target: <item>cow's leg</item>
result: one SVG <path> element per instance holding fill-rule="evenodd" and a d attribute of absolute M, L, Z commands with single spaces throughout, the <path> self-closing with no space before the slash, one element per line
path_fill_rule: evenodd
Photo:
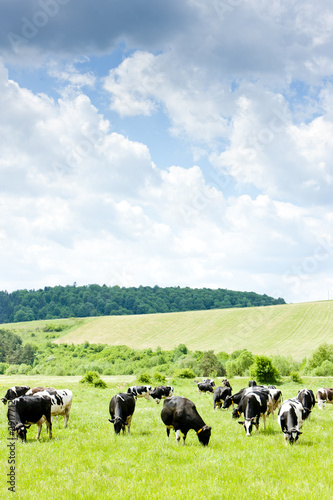
<path fill-rule="evenodd" d="M 128 430 L 128 434 L 130 434 L 130 430 L 132 418 L 132 416 L 131 416 L 127 418 Z"/>
<path fill-rule="evenodd" d="M 36 440 L 38 440 L 39 439 L 42 428 L 42 424 L 37 423 L 37 431 Z"/>
<path fill-rule="evenodd" d="M 180 430 L 178 430 L 174 433 L 176 434 L 176 439 L 178 445 L 181 438 L 180 434 Z"/>
<path fill-rule="evenodd" d="M 265 426 L 266 416 L 267 415 L 263 414 L 263 428 L 265 431 Z"/>
<path fill-rule="evenodd" d="M 166 429 L 167 435 L 167 442 L 169 442 L 170 430 L 171 429 L 167 427 Z"/>
<path fill-rule="evenodd" d="M 50 418 L 50 421 L 47 421 L 46 419 L 46 425 L 49 433 L 49 437 L 51 440 L 52 436 L 52 421 Z"/>
<path fill-rule="evenodd" d="M 184 433 L 183 436 L 183 445 L 185 445 L 185 441 L 186 439 L 187 433 Z"/>
<path fill-rule="evenodd" d="M 66 428 L 68 423 L 69 417 L 69 410 L 70 409 L 66 408 L 64 418 L 64 428 Z"/>

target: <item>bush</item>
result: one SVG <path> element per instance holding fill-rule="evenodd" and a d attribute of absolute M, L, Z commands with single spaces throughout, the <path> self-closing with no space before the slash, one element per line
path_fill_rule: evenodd
<path fill-rule="evenodd" d="M 176 378 L 187 379 L 192 379 L 196 377 L 195 373 L 194 372 L 191 368 L 183 368 L 185 369 L 176 370 L 174 374 L 175 379 Z"/>
<path fill-rule="evenodd" d="M 291 372 L 290 375 L 290 379 L 292 382 L 302 384 L 303 382 L 299 374 L 300 373 L 295 372 Z"/>
<path fill-rule="evenodd" d="M 255 360 L 253 364 L 250 369 L 250 373 L 252 378 L 256 380 L 259 384 L 268 383 L 273 384 L 279 382 L 279 374 L 277 370 L 273 365 L 271 359 L 267 357 L 262 355 L 257 355 L 259 356 L 255 356 Z"/>
<path fill-rule="evenodd" d="M 203 353 L 200 362 L 199 366 L 203 376 L 207 377 L 214 376 L 226 376 L 226 371 L 224 367 L 220 361 L 214 353 L 212 349 Z"/>
<path fill-rule="evenodd" d="M 1 361 L 0 366 L 0 375 L 4 374 L 8 368 L 9 366 L 10 365 L 6 363 L 2 363 Z"/>
<path fill-rule="evenodd" d="M 293 360 L 291 356 L 275 355 L 276 356 L 272 356 L 272 361 L 281 376 L 289 376 L 291 372 L 294 372 L 300 369 L 301 365 L 301 363 L 299 363 Z"/>
<path fill-rule="evenodd" d="M 333 376 L 333 363 L 328 360 L 325 360 L 321 365 L 321 366 L 316 368 L 313 372 L 314 375 L 317 376 Z"/>
<path fill-rule="evenodd" d="M 84 376 L 80 381 L 80 383 L 86 383 L 90 385 L 93 385 L 94 387 L 105 388 L 107 387 L 107 384 L 101 379 L 99 374 L 97 372 L 89 371 L 91 372 L 86 372 Z"/>
<path fill-rule="evenodd" d="M 152 384 L 152 380 L 150 374 L 148 373 L 141 373 L 137 378 L 138 383 L 141 384 Z"/>
<path fill-rule="evenodd" d="M 333 345 L 328 343 L 320 345 L 314 352 L 307 362 L 304 371 L 306 373 L 311 373 L 317 368 L 321 367 L 324 361 L 328 361 L 333 363 Z"/>
<path fill-rule="evenodd" d="M 158 372 L 155 372 L 153 376 L 153 382 L 157 384 L 164 385 L 165 385 L 166 381 L 166 376 Z"/>

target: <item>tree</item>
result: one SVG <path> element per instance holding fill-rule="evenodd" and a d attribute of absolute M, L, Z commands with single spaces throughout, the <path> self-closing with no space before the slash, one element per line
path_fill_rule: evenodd
<path fill-rule="evenodd" d="M 202 376 L 224 376 L 226 373 L 225 369 L 222 364 L 214 353 L 212 349 L 208 351 L 204 352 L 200 362 L 199 367 L 202 372 Z"/>
<path fill-rule="evenodd" d="M 273 365 L 271 359 L 267 357 L 262 355 L 256 356 L 253 364 L 250 370 L 251 377 L 255 379 L 259 384 L 268 383 L 273 384 L 279 382 L 279 374 L 277 370 Z"/>

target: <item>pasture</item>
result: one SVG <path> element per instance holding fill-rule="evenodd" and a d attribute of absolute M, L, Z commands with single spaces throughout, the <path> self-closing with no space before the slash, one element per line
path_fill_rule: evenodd
<path fill-rule="evenodd" d="M 176 395 L 186 396 L 194 402 L 205 423 L 212 426 L 212 435 L 208 447 L 201 446 L 193 430 L 188 433 L 185 446 L 177 446 L 173 430 L 167 444 L 166 431 L 160 417 L 163 402 L 158 406 L 154 400 L 138 399 L 130 434 L 115 436 L 112 424 L 108 422 L 109 415 L 108 408 L 111 397 L 134 383 L 134 377 L 102 377 L 109 384 L 107 389 L 95 389 L 79 383 L 80 377 L 27 376 L 0 376 L 0 392 L 1 398 L 8 387 L 15 385 L 46 385 L 61 389 L 71 389 L 75 395 L 67 429 L 63 429 L 63 418 L 53 423 L 53 439 L 49 441 L 44 424 L 40 442 L 35 441 L 36 425 L 28 429 L 28 443 L 15 442 L 16 491 L 13 497 L 21 500 L 68 499 L 184 499 L 298 499 L 332 499 L 332 447 L 333 405 L 329 405 L 322 411 L 316 406 L 311 415 L 311 420 L 305 421 L 298 444 L 291 446 L 286 445 L 276 419 L 268 418 L 264 432 L 261 421 L 259 434 L 254 433 L 248 439 L 242 426 L 232 419 L 230 410 L 213 410 L 213 395 L 199 395 L 194 381 L 172 380 Z M 9 471 L 7 441 L 7 408 L 1 404 L 1 483 L 0 498 L 9 498 L 6 481 Z M 307 387 L 315 391 L 322 386 L 333 386 L 333 379 L 303 377 L 303 384 L 286 382 L 280 386 L 284 399 L 296 396 L 300 388 Z M 248 378 L 230 380 L 234 392 L 247 385 Z M 218 386 L 222 379 L 216 379 Z"/>

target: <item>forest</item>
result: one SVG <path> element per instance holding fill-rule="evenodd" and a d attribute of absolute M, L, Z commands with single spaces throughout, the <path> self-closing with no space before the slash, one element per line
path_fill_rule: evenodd
<path fill-rule="evenodd" d="M 285 300 L 281 298 L 276 299 L 265 294 L 261 295 L 254 292 L 247 292 L 233 291 L 226 289 L 198 289 L 175 287 L 144 286 L 136 287 L 102 286 L 95 284 L 79 286 L 74 285 L 49 287 L 37 290 L 19 290 L 9 293 L 5 291 L 0 291 L 0 324 L 45 319 L 56 319 L 74 317 L 81 317 L 162 313 L 201 310 L 266 306 L 280 304 L 285 304 Z"/>

